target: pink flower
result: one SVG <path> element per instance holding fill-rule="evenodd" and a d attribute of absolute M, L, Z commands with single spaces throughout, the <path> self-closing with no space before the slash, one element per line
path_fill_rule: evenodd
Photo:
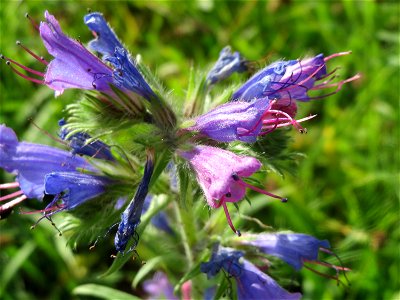
<path fill-rule="evenodd" d="M 247 156 L 239 156 L 232 152 L 215 147 L 198 145 L 189 151 L 178 151 L 178 154 L 189 162 L 196 174 L 197 179 L 205 195 L 208 204 L 213 208 L 223 207 L 229 224 L 233 231 L 240 235 L 240 232 L 236 230 L 231 221 L 226 204 L 228 202 L 238 202 L 245 196 L 246 188 L 250 188 L 261 193 L 280 199 L 286 203 L 286 199 L 279 197 L 249 184 L 241 179 L 250 176 L 261 168 L 261 163 L 255 158 Z"/>

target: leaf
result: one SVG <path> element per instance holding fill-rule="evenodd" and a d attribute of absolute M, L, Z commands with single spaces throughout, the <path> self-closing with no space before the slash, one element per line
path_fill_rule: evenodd
<path fill-rule="evenodd" d="M 132 285 L 133 288 L 136 288 L 139 282 L 151 271 L 156 267 L 158 266 L 161 261 L 162 263 L 163 257 L 161 256 L 159 256 L 152 259 L 146 261 L 146 264 L 142 267 L 140 268 L 135 277 L 133 280 Z"/>
<path fill-rule="evenodd" d="M 4 266 L 2 267 L 3 271 L 0 278 L 0 295 L 2 295 L 6 288 L 9 282 L 17 273 L 20 268 L 23 264 L 33 252 L 36 247 L 34 243 L 32 241 L 30 242 L 25 243 L 23 247 L 19 249 L 9 262 Z"/>
<path fill-rule="evenodd" d="M 102 299 L 107 299 L 130 300 L 139 300 L 140 298 L 130 294 L 109 287 L 96 284 L 86 284 L 78 286 L 72 292 L 73 295 L 88 296 L 96 297 Z"/>

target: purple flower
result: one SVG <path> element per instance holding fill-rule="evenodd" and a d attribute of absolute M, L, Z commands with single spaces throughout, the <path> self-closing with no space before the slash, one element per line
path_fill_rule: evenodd
<path fill-rule="evenodd" d="M 232 53 L 231 49 L 228 45 L 220 51 L 219 57 L 217 61 L 213 67 L 207 75 L 206 80 L 210 86 L 211 85 L 214 84 L 227 78 L 235 72 L 241 73 L 247 70 L 247 61 L 241 56 L 239 52 Z"/>
<path fill-rule="evenodd" d="M 56 95 L 62 94 L 65 88 L 77 88 L 89 90 L 96 89 L 103 92 L 110 92 L 109 84 L 114 83 L 112 70 L 94 55 L 87 50 L 81 43 L 70 38 L 63 33 L 57 20 L 46 11 L 45 14 L 46 21 L 40 23 L 40 35 L 48 51 L 54 58 L 50 63 L 47 68 L 45 76 L 45 84 L 56 91 Z"/>
<path fill-rule="evenodd" d="M 270 101 L 268 98 L 264 98 L 257 101 L 249 102 L 241 102 L 241 101 L 226 103 L 198 117 L 194 126 L 187 128 L 187 130 L 196 131 L 213 139 L 220 142 L 231 142 L 237 140 L 250 143 L 255 142 L 262 129 L 263 125 L 262 118 L 270 105 Z"/>
<path fill-rule="evenodd" d="M 102 142 L 98 140 L 93 141 L 89 143 L 86 142 L 92 137 L 89 134 L 82 132 L 75 133 L 68 136 L 69 132 L 65 127 L 62 127 L 67 124 L 62 118 L 58 123 L 61 128 L 59 134 L 60 138 L 64 140 L 69 142 L 69 145 L 72 149 L 72 154 L 84 155 L 95 158 L 106 160 L 115 160 L 112 154 L 109 146 Z"/>
<path fill-rule="evenodd" d="M 232 95 L 232 101 L 251 101 L 266 97 L 277 101 L 271 108 L 286 111 L 290 116 L 294 117 L 297 111 L 297 106 L 295 100 L 300 101 L 308 101 L 315 98 L 307 96 L 310 90 L 324 89 L 336 87 L 336 91 L 332 93 L 328 93 L 327 96 L 336 92 L 340 89 L 343 84 L 359 78 L 359 74 L 348 79 L 333 83 L 327 80 L 317 85 L 314 83 L 329 76 L 334 72 L 327 74 L 326 61 L 335 57 L 348 54 L 350 52 L 336 53 L 326 58 L 321 54 L 314 57 L 301 60 L 278 61 L 264 68 L 253 76 Z"/>
<path fill-rule="evenodd" d="M 148 280 L 144 281 L 143 286 L 144 291 L 150 296 L 150 299 L 161 299 L 178 300 L 178 299 L 174 294 L 174 289 L 167 277 L 163 272 L 158 272 L 154 274 L 153 278 Z"/>
<path fill-rule="evenodd" d="M 179 155 L 188 161 L 193 170 L 195 171 L 197 179 L 205 195 L 208 204 L 213 208 L 223 207 L 229 225 L 233 231 L 240 235 L 240 232 L 236 230 L 232 223 L 226 204 L 228 202 L 238 202 L 245 196 L 246 188 L 250 188 L 256 191 L 281 200 L 286 203 L 287 199 L 272 194 L 245 182 L 242 178 L 250 176 L 261 168 L 261 164 L 257 159 L 247 156 L 241 156 L 237 155 L 232 152 L 218 148 L 207 146 L 198 145 L 193 147 L 191 151 L 178 151 Z"/>
<path fill-rule="evenodd" d="M 244 245 L 248 245 L 256 247 L 261 251 L 267 254 L 275 256 L 283 260 L 297 270 L 301 269 L 305 261 L 318 261 L 318 255 L 320 248 L 330 248 L 330 243 L 326 240 L 319 240 L 310 235 L 293 233 L 295 234 L 269 234 L 247 235 L 240 240 L 239 242 Z"/>
<path fill-rule="evenodd" d="M 106 56 L 113 56 L 116 48 L 124 48 L 114 32 L 108 24 L 101 13 L 95 12 L 84 16 L 84 22 L 94 34 L 96 38 L 89 43 L 89 48 L 94 51 L 96 51 Z"/>
<path fill-rule="evenodd" d="M 230 248 L 218 247 L 218 250 L 214 249 L 212 256 L 209 262 L 200 264 L 200 268 L 201 272 L 206 273 L 208 278 L 213 277 L 222 269 L 235 279 L 237 287 L 237 293 L 238 299 L 301 299 L 301 293 L 289 293 L 281 287 L 270 277 L 261 271 L 250 262 L 243 258 L 244 253 Z"/>

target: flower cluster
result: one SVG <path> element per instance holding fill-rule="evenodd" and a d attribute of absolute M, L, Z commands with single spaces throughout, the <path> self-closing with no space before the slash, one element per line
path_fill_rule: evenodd
<path fill-rule="evenodd" d="M 106 197 L 114 204 L 114 211 L 121 214 L 114 240 L 119 257 L 136 249 L 140 234 L 148 222 L 142 225 L 143 215 L 153 217 L 152 224 L 174 237 L 176 232 L 170 224 L 170 218 L 159 208 L 155 210 L 149 193 L 169 195 L 166 206 L 172 205 L 179 185 L 178 195 L 203 196 L 211 209 L 223 208 L 229 227 L 240 237 L 240 231 L 235 228 L 228 210 L 228 203 L 236 204 L 245 198 L 247 188 L 287 203 L 286 198 L 271 193 L 262 188 L 262 183 L 250 184 L 250 177 L 261 170 L 265 170 L 265 158 L 254 155 L 253 147 L 256 141 L 268 140 L 270 133 L 282 127 L 293 126 L 302 133 L 307 131 L 298 123 L 311 119 L 314 115 L 297 119 L 297 102 L 306 102 L 335 93 L 346 83 L 358 79 L 358 75 L 334 83 L 333 72 L 328 73 L 326 64 L 330 59 L 349 53 L 345 52 L 325 57 L 321 54 L 300 60 L 278 61 L 267 66 L 256 73 L 237 89 L 232 91 L 222 104 L 218 103 L 213 109 L 205 112 L 203 103 L 210 100 L 214 86 L 234 73 L 250 72 L 249 63 L 239 52 L 232 53 L 229 47 L 224 48 L 215 64 L 206 75 L 198 79 L 200 86 L 190 97 L 188 114 L 172 109 L 173 101 L 149 70 L 139 59 L 135 59 L 122 44 L 100 13 L 89 13 L 83 20 L 95 37 L 87 46 L 100 56 L 91 52 L 80 42 L 64 34 L 56 18 L 45 11 L 45 19 L 37 28 L 48 53 L 53 57 L 49 62 L 20 43 L 18 44 L 46 67 L 44 73 L 25 66 L 8 57 L 2 56 L 13 72 L 30 81 L 48 86 L 58 96 L 70 88 L 85 90 L 83 99 L 67 107 L 69 117 L 60 121 L 60 143 L 72 151 L 67 151 L 47 146 L 18 141 L 14 132 L 4 125 L 0 125 L 0 167 L 16 176 L 16 182 L 0 185 L 1 189 L 19 188 L 16 192 L 1 197 L 0 201 L 9 201 L 0 206 L 1 216 L 9 214 L 13 207 L 31 197 L 47 203 L 41 213 L 48 219 L 55 213 L 77 209 L 89 200 L 95 202 Z M 244 259 L 244 252 L 216 245 L 209 262 L 201 264 L 201 271 L 211 278 L 221 270 L 236 280 L 238 299 L 299 299 L 301 294 L 287 292 L 249 260 Z M 280 258 L 299 271 L 306 262 L 318 262 L 318 250 L 329 248 L 329 243 L 303 234 L 264 234 L 255 235 L 245 234 L 235 246 L 255 248 L 262 252 Z M 165 188 L 163 170 L 171 165 L 174 171 L 168 173 L 174 183 L 168 192 Z M 158 275 L 166 295 L 173 297 L 173 290 L 165 275 Z M 145 290 L 154 295 L 159 295 L 156 282 L 145 283 Z M 187 191 L 191 176 L 187 173 L 194 175 L 196 184 L 192 191 Z M 335 89 L 323 95 L 312 96 L 311 91 Z M 187 256 L 191 259 L 190 248 L 186 245 Z M 189 284 L 185 293 L 191 289 Z"/>

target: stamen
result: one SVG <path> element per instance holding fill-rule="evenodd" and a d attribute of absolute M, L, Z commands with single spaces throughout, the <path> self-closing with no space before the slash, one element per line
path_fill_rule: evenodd
<path fill-rule="evenodd" d="M 264 124 L 263 129 L 271 129 L 271 127 L 274 131 L 274 129 L 286 126 L 292 125 L 293 124 L 289 121 L 285 123 L 283 123 L 270 125 L 265 125 Z M 298 123 L 306 121 L 311 119 L 317 116 L 316 113 L 315 115 L 311 115 L 307 117 L 297 120 L 295 121 Z M 258 135 L 263 135 L 267 133 L 271 132 L 271 130 L 266 131 L 268 132 L 262 132 Z M 273 122 L 275 120 L 273 119 L 271 120 L 266 120 L 265 124 L 270 123 L 269 121 Z M 287 118 L 282 118 L 282 120 L 287 120 Z"/>
<path fill-rule="evenodd" d="M 25 66 L 15 61 L 14 60 L 4 56 L 5 55 L 0 55 L 0 58 L 5 60 L 18 66 L 24 70 L 31 73 L 39 76 L 44 77 L 45 74 L 41 72 L 35 70 Z"/>
<path fill-rule="evenodd" d="M 324 62 L 325 62 L 331 59 L 336 57 L 348 55 L 352 53 L 352 51 L 345 51 L 347 52 L 342 52 L 336 53 L 324 58 Z"/>
<path fill-rule="evenodd" d="M 247 183 L 241 179 L 239 178 L 238 182 L 242 185 L 253 190 L 266 195 L 274 198 L 282 200 L 281 201 L 281 202 L 285 203 L 289 200 L 286 198 L 284 198 L 274 194 L 268 192 L 257 187 Z"/>
<path fill-rule="evenodd" d="M 23 74 L 17 70 L 11 65 L 10 61 L 6 61 L 6 63 L 12 70 L 12 71 L 21 77 L 29 81 L 39 84 L 44 84 L 44 82 L 40 80 L 34 78 L 28 77 L 29 76 Z"/>
<path fill-rule="evenodd" d="M 39 27 L 35 21 L 30 17 L 28 13 L 27 14 L 26 12 L 25 17 L 28 18 L 33 27 L 39 32 L 39 30 L 40 32 Z"/>
<path fill-rule="evenodd" d="M 39 56 L 27 48 L 23 45 L 22 44 L 20 41 L 17 41 L 16 44 L 22 48 L 32 56 L 40 62 L 46 65 L 50 64 L 48 63 L 50 62 L 47 62 L 44 58 Z"/>
<path fill-rule="evenodd" d="M 230 215 L 225 202 L 222 205 L 224 209 L 225 214 L 227 219 L 228 224 L 235 234 L 236 234 L 240 237 L 241 235 L 240 231 L 235 228 L 230 217 Z"/>
<path fill-rule="evenodd" d="M 268 110 L 265 115 L 269 113 L 272 113 L 284 115 L 289 121 L 290 119 L 291 124 L 301 133 L 306 133 L 307 131 L 306 129 L 301 126 L 301 125 L 297 123 L 297 121 L 293 119 L 290 115 L 282 111 L 278 110 Z"/>
<path fill-rule="evenodd" d="M 15 198 L 15 199 L 0 206 L 0 213 L 4 211 L 8 210 L 12 208 L 16 205 L 20 203 L 26 199 L 28 198 L 24 195 L 20 196 L 21 197 Z"/>
<path fill-rule="evenodd" d="M 0 189 L 8 189 L 15 188 L 19 187 L 19 183 L 17 182 L 14 182 L 10 183 L 0 184 Z"/>
<path fill-rule="evenodd" d="M 53 140 L 62 144 L 68 147 L 69 145 L 68 143 L 61 139 L 59 139 L 50 134 L 49 132 L 45 130 L 40 127 L 34 122 L 32 118 L 29 118 L 28 121 L 35 127 L 40 131 Z"/>
<path fill-rule="evenodd" d="M 15 192 L 2 197 L 0 197 L 0 201 L 2 201 L 10 199 L 23 194 L 24 193 L 20 190 Z"/>
<path fill-rule="evenodd" d="M 45 213 L 49 212 L 54 213 L 55 211 L 62 210 L 63 208 L 63 206 L 53 206 L 40 210 L 30 211 L 24 212 L 20 212 L 20 214 L 25 214 L 29 215 L 30 214 Z"/>

